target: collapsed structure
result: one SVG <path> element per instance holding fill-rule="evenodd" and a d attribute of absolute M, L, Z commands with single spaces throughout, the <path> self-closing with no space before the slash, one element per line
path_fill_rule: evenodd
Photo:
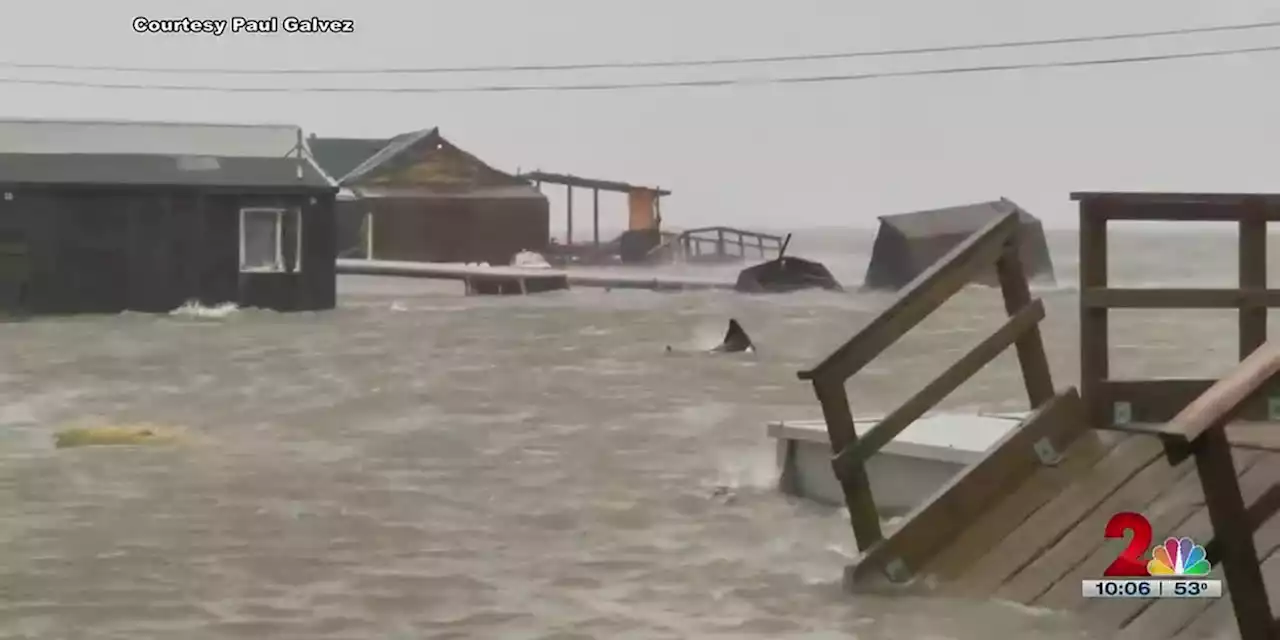
<path fill-rule="evenodd" d="M 864 288 L 885 290 L 898 290 L 910 282 L 976 231 L 1015 210 L 1018 216 L 1020 257 L 1030 279 L 1044 281 L 1055 281 L 1054 271 L 1042 224 L 1039 220 L 1010 200 L 1003 198 L 998 200 L 902 214 L 882 216 L 864 281 Z M 976 283 L 997 286 L 994 268 L 980 272 L 974 279 Z"/>

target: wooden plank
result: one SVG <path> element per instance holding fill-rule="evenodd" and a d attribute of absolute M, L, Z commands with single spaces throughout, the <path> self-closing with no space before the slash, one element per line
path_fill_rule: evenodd
<path fill-rule="evenodd" d="M 1011 212 L 985 226 L 955 247 L 905 287 L 891 305 L 865 326 L 852 338 L 813 368 L 797 373 L 800 379 L 809 380 L 826 375 L 846 379 L 868 363 L 936 309 L 947 299 L 969 283 L 977 272 L 992 265 L 1001 254 L 1006 243 L 1018 226 L 1017 212 Z"/>
<path fill-rule="evenodd" d="M 1268 202 L 1280 202 L 1280 193 L 1236 192 L 1174 192 L 1152 191 L 1079 191 L 1070 193 L 1069 200 L 1078 201 L 1103 199 L 1128 206 L 1135 204 L 1165 204 L 1239 207 L 1252 200 L 1262 200 Z"/>
<path fill-rule="evenodd" d="M 610 192 L 628 193 L 634 191 L 648 191 L 659 196 L 666 196 L 671 195 L 671 191 L 658 188 L 631 184 L 618 181 L 594 179 L 566 174 L 536 171 L 519 174 L 517 177 L 538 183 L 556 184 L 574 187 L 592 188 Z"/>
<path fill-rule="evenodd" d="M 1163 431 L 1169 436 L 1188 442 L 1196 440 L 1208 430 L 1231 419 L 1241 404 L 1280 372 L 1280 343 L 1267 343 L 1256 349 L 1236 367 L 1193 401 L 1170 421 Z M 1222 435 L 1222 446 L 1227 446 L 1225 435 Z"/>
<path fill-rule="evenodd" d="M 1122 442 L 1098 463 L 1087 476 L 1067 488 L 1013 531 L 1007 543 L 987 554 L 964 579 L 969 592 L 981 597 L 991 595 L 1006 581 L 1054 545 L 1092 510 L 1162 454 L 1162 447 L 1154 438 L 1134 437 Z"/>
<path fill-rule="evenodd" d="M 1212 498 L 1203 493 L 1204 486 L 1200 481 L 1200 500 L 1188 504 L 1192 509 L 1189 515 L 1179 522 L 1171 526 L 1164 520 L 1158 523 L 1152 519 L 1154 545 L 1168 537 L 1190 537 L 1198 541 L 1207 540 L 1213 535 L 1213 528 L 1206 505 Z M 1081 613 L 1106 625 L 1119 629 L 1130 624 L 1143 614 L 1153 601 L 1147 600 L 1108 601 L 1091 600 L 1083 602 L 1078 609 Z M 1258 465 L 1263 456 L 1250 452 L 1243 452 L 1233 470 L 1241 479 L 1241 486 L 1248 495 L 1257 495 L 1266 486 L 1258 480 L 1268 478 Z M 1089 568 L 1094 573 L 1082 577 L 1088 578 L 1100 576 L 1101 572 L 1115 557 L 1118 547 L 1112 546 L 1109 557 L 1104 556 L 1100 563 Z M 1199 471 L 1193 476 L 1200 480 Z M 1078 579 L 1076 583 L 1078 599 Z"/>
<path fill-rule="evenodd" d="M 1149 221 L 1205 221 L 1228 222 L 1238 221 L 1242 215 L 1240 205 L 1212 205 L 1187 203 L 1162 205 L 1156 204 L 1127 204 L 1121 207 L 1116 207 L 1109 212 L 1108 220 Z"/>
<path fill-rule="evenodd" d="M 1119 403 L 1128 403 L 1130 419 L 1133 423 L 1162 424 L 1169 421 L 1196 398 L 1210 388 L 1215 381 L 1211 379 L 1185 378 L 1155 378 L 1142 380 L 1103 380 L 1098 384 L 1096 398 L 1101 407 L 1104 419 L 1095 424 L 1101 429 L 1114 424 L 1114 407 Z"/>
<path fill-rule="evenodd" d="M 1038 323 L 1026 331 L 1015 343 L 1020 366 L 1030 407 L 1036 407 L 1052 398 L 1056 393 L 1040 329 Z M 996 267 L 1006 313 L 1014 317 L 1033 302 L 1028 278 L 1020 256 L 1021 241 L 1007 247 L 1001 258 L 997 260 Z"/>
<path fill-rule="evenodd" d="M 1042 320 L 1045 314 L 1043 302 L 1037 299 L 1021 310 L 996 331 L 973 348 L 860 437 L 838 452 L 833 461 L 833 467 L 838 478 L 847 473 L 857 473 L 870 456 L 877 452 L 968 380 Z"/>
<path fill-rule="evenodd" d="M 1217 381 L 1206 379 L 1180 378 L 1141 380 L 1105 380 L 1098 386 L 1097 395 L 1105 415 L 1095 426 L 1105 428 L 1111 425 L 1113 416 L 1113 404 L 1120 402 L 1129 402 L 1131 421 L 1137 423 L 1165 423 L 1170 421 L 1183 409 L 1209 389 Z M 1250 421 L 1267 421 L 1271 397 L 1280 398 L 1280 376 L 1266 381 L 1258 392 L 1247 398 L 1240 408 L 1235 420 Z"/>
<path fill-rule="evenodd" d="M 1070 443 L 1090 431 L 1082 420 L 1078 393 L 1072 388 L 1058 395 L 1027 418 L 1022 426 L 1012 431 L 993 447 L 985 458 L 964 470 L 906 517 L 892 536 L 867 551 L 847 574 L 851 578 L 845 582 L 856 583 L 882 572 L 896 559 L 907 573 L 915 573 L 962 528 L 976 518 L 1010 489 L 1015 488 L 1043 464 L 1032 447 L 1043 439 L 1059 452 L 1065 451 Z"/>
<path fill-rule="evenodd" d="M 1030 604 L 1037 607 L 1066 611 L 1080 610 L 1090 602 L 1081 597 L 1080 584 L 1083 579 L 1096 579 L 1115 558 L 1124 545 L 1122 541 L 1104 539 L 1103 530 L 1094 530 L 1093 534 L 1098 541 L 1097 547 L 1061 578 L 1047 591 L 1033 600 Z M 1189 518 L 1199 509 L 1202 502 L 1202 492 L 1197 474 L 1189 473 L 1169 487 L 1145 508 L 1144 513 L 1150 521 L 1155 532 L 1162 532 L 1175 528 Z M 1167 466 L 1164 461 L 1156 460 L 1150 464 Z"/>
<path fill-rule="evenodd" d="M 1109 318 L 1107 309 L 1080 305 L 1080 363 L 1081 393 L 1089 422 L 1095 426 L 1110 422 L 1110 409 L 1103 406 L 1104 399 L 1100 386 L 1109 376 Z M 1104 206 L 1095 201 L 1081 201 L 1079 215 L 1079 281 L 1081 289 L 1104 288 L 1108 285 L 1108 247 Z"/>
<path fill-rule="evenodd" d="M 1125 511 L 1141 511 L 1195 468 L 1189 461 L 1175 467 L 1157 459 L 1143 469 L 1128 482 L 1101 503 L 1075 526 L 1056 544 L 1017 573 L 996 591 L 997 598 L 1029 604 L 1044 594 L 1065 575 L 1084 560 L 1104 542 L 1103 532 L 1109 520 L 1117 513 Z"/>
<path fill-rule="evenodd" d="M 731 290 L 735 287 L 733 282 L 671 276 L 658 277 L 630 274 L 581 272 L 574 270 L 497 266 L 483 267 L 452 263 L 430 263 L 407 261 L 366 260 L 337 259 L 335 269 L 339 275 L 377 275 L 460 280 L 476 277 L 502 277 L 564 280 L 571 286 L 657 290 L 662 289 L 712 289 Z"/>
<path fill-rule="evenodd" d="M 1260 287 L 1252 288 L 1163 288 L 1159 289 L 1111 288 L 1094 287 L 1081 291 L 1081 304 L 1089 308 L 1130 309 L 1224 309 L 1280 307 L 1280 290 L 1265 289 L 1265 284 Z"/>
<path fill-rule="evenodd" d="M 1280 482 L 1270 485 L 1262 494 L 1247 507 L 1247 523 L 1250 530 L 1255 532 L 1262 528 L 1280 509 Z M 1220 561 L 1223 548 L 1221 539 L 1216 537 L 1203 544 L 1207 560 L 1215 567 Z"/>
<path fill-rule="evenodd" d="M 973 523 L 954 532 L 946 547 L 938 553 L 921 569 L 920 573 L 939 585 L 938 590 L 941 595 L 967 596 L 963 576 L 984 556 L 1003 542 L 1015 529 L 1065 489 L 1090 471 L 1094 464 L 1127 437 L 1094 431 L 1081 436 L 1069 446 L 1060 465 L 1037 468 L 1033 474 L 1000 501 L 984 511 Z"/>
<path fill-rule="evenodd" d="M 1105 220 L 1154 221 L 1213 221 L 1232 222 L 1240 220 L 1244 215 L 1244 205 L 1249 196 L 1242 194 L 1229 199 L 1192 201 L 1178 200 L 1176 196 L 1169 198 L 1154 198 L 1148 194 L 1136 195 L 1121 197 L 1111 195 L 1080 198 L 1081 205 L 1091 204 L 1098 208 L 1098 217 Z M 1280 220 L 1280 214 L 1272 210 L 1268 212 L 1268 221 Z"/>
<path fill-rule="evenodd" d="M 878 509 L 871 491 L 869 479 L 864 465 L 837 477 L 845 497 L 856 542 L 860 550 L 866 550 L 883 539 Z M 847 393 L 843 381 L 814 380 L 813 386 L 826 423 L 833 453 L 839 451 L 857 442 L 858 436 L 855 428 Z"/>
<path fill-rule="evenodd" d="M 1227 438 L 1233 447 L 1256 450 L 1275 452 L 1280 452 L 1280 423 L 1274 422 L 1239 422 L 1230 424 L 1226 428 Z"/>

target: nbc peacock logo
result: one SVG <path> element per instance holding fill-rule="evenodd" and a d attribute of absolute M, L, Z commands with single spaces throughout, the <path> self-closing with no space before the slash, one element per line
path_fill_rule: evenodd
<path fill-rule="evenodd" d="M 1196 543 L 1189 537 L 1175 538 L 1169 536 L 1162 545 L 1155 546 L 1151 552 L 1152 558 L 1147 564 L 1147 571 L 1151 577 L 1195 577 L 1206 576 L 1212 571 L 1204 547 Z"/>

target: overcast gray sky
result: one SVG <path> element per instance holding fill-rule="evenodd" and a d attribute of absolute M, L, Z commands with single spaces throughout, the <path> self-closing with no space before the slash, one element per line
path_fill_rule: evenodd
<path fill-rule="evenodd" d="M 536 168 L 661 185 L 676 192 L 664 205 L 667 220 L 677 225 L 871 226 L 876 215 L 1008 196 L 1057 227 L 1075 226 L 1068 191 L 1089 189 L 1280 190 L 1280 52 L 1107 67 L 874 80 L 842 84 L 660 89 L 604 93 L 384 94 L 241 94 L 134 91 L 0 85 L 0 115 L 298 123 L 323 136 L 381 136 L 438 125 L 446 137 L 504 170 Z M 25 4 L 0 24 L 0 59 L 7 62 L 235 68 L 424 66 L 589 62 L 768 55 L 971 43 L 1152 30 L 1280 19 L 1280 3 L 1264 0 L 1077 0 L 1068 2 L 905 0 L 651 0 L 641 3 L 601 0 L 329 1 L 107 2 L 44 0 Z M 1280 28 L 1256 32 L 898 58 L 722 68 L 401 77 L 308 76 L 279 78 L 87 73 L 0 69 L 1 76 L 174 84 L 408 86 L 557 83 L 812 74 L 1132 55 L 1280 43 Z M 259 36 L 137 35 L 129 24 L 138 14 L 157 18 L 310 15 L 354 19 L 356 34 Z"/>

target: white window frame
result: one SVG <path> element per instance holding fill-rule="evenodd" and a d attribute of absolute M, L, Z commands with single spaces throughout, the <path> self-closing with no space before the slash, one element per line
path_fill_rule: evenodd
<path fill-rule="evenodd" d="M 301 273 L 303 266 L 303 219 L 300 208 L 260 207 L 244 207 L 239 210 L 239 255 L 240 273 L 285 273 L 283 246 L 282 246 L 285 215 L 294 216 L 296 232 L 295 237 L 296 242 L 293 273 Z M 274 265 L 262 267 L 250 267 L 245 264 L 247 246 L 246 219 L 249 214 L 273 213 L 275 218 L 276 240 Z"/>

